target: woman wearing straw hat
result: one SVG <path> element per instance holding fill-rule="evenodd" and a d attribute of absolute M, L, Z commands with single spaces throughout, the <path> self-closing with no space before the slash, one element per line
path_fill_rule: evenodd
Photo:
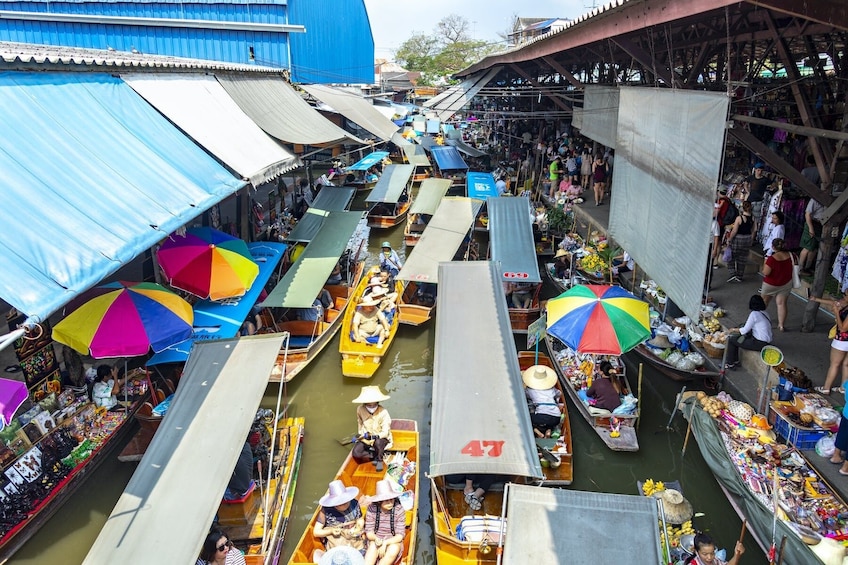
<path fill-rule="evenodd" d="M 531 417 L 534 433 L 537 437 L 549 437 L 561 422 L 563 406 L 561 391 L 555 387 L 557 376 L 552 368 L 541 365 L 534 365 L 524 371 L 522 377 L 525 387 L 525 393 L 531 412 Z"/>
<path fill-rule="evenodd" d="M 356 499 L 360 490 L 354 486 L 346 487 L 341 480 L 334 480 L 329 485 L 327 494 L 321 497 L 318 502 L 321 509 L 318 514 L 313 531 L 315 537 L 321 539 L 326 549 L 343 546 L 347 546 L 364 553 L 365 546 L 364 531 L 365 521 L 359 504 Z M 317 550 L 313 556 L 313 561 L 319 561 L 324 553 Z"/>
<path fill-rule="evenodd" d="M 356 411 L 358 430 L 358 438 L 352 450 L 352 456 L 359 464 L 374 460 L 376 471 L 382 471 L 384 467 L 383 460 L 384 451 L 392 446 L 391 418 L 387 410 L 378 404 L 391 398 L 380 390 L 379 386 L 363 386 L 359 396 L 351 402 L 359 404 Z"/>
<path fill-rule="evenodd" d="M 571 265 L 570 254 L 563 249 L 558 249 L 555 255 L 555 261 L 553 267 L 556 278 L 568 278 L 570 273 Z"/>
<path fill-rule="evenodd" d="M 398 498 L 400 493 L 394 490 L 389 480 L 381 480 L 376 483 L 376 493 L 371 498 L 371 502 L 367 508 L 365 522 L 365 534 L 368 541 L 368 546 L 365 556 L 365 565 L 393 565 L 402 551 L 405 532 L 405 511 Z"/>
<path fill-rule="evenodd" d="M 373 337 L 377 337 L 377 347 L 382 348 L 384 340 L 388 337 L 390 328 L 386 317 L 378 307 L 381 303 L 381 299 L 367 296 L 359 304 L 356 311 L 353 316 L 352 325 L 353 340 L 359 343 L 368 343 L 368 338 Z"/>

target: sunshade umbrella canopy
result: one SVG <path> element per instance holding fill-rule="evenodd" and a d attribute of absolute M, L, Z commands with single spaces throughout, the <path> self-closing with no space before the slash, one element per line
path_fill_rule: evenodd
<path fill-rule="evenodd" d="M 574 350 L 583 353 L 618 355 L 625 353 L 651 336 L 648 304 L 620 287 L 597 285 L 576 285 L 559 296 L 547 302 L 547 332 L 554 336 Z"/>
<path fill-rule="evenodd" d="M 218 300 L 244 295 L 258 275 L 259 268 L 252 258 L 246 243 L 242 240 L 208 227 L 188 228 L 185 235 L 172 234 L 163 244 L 157 252 L 159 263 L 172 286 L 191 293 L 205 299 Z"/>
<path fill-rule="evenodd" d="M 152 348 L 156 353 L 191 336 L 193 319 L 193 308 L 179 296 L 158 284 L 119 281 L 96 287 L 81 297 L 88 299 L 53 327 L 53 338 L 83 354 L 89 354 L 95 358 L 128 357 L 146 354 Z"/>
<path fill-rule="evenodd" d="M 27 386 L 24 382 L 7 379 L 0 379 L 0 431 L 13 420 L 14 414 L 28 396 Z"/>

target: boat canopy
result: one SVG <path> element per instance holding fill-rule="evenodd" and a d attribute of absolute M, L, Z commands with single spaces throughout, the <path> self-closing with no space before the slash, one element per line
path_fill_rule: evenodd
<path fill-rule="evenodd" d="M 383 141 L 388 141 L 394 133 L 400 128 L 375 108 L 373 104 L 362 96 L 341 89 L 323 85 L 300 85 L 300 87 L 311 95 Z"/>
<path fill-rule="evenodd" d="M 483 200 L 490 198 L 499 197 L 499 195 L 493 175 L 490 173 L 474 171 L 469 171 L 466 175 L 466 187 L 467 197 L 476 198 Z"/>
<path fill-rule="evenodd" d="M 150 366 L 166 363 L 185 362 L 195 341 L 228 339 L 235 337 L 259 297 L 267 282 L 276 269 L 288 246 L 287 244 L 275 242 L 251 242 L 247 244 L 253 259 L 259 267 L 259 273 L 251 286 L 243 296 L 230 298 L 222 301 L 200 300 L 193 305 L 194 316 L 192 337 L 172 345 L 153 355 L 145 365 Z"/>
<path fill-rule="evenodd" d="M 167 415 L 85 559 L 85 564 L 124 563 L 160 563 L 163 555 L 171 563 L 194 563 L 219 505 L 266 388 L 268 379 L 284 341 L 284 334 L 266 334 L 227 340 L 200 342 L 193 345 L 196 353 L 190 357 Z"/>
<path fill-rule="evenodd" d="M 410 180 L 414 172 L 415 166 L 406 164 L 393 164 L 385 167 L 380 178 L 365 200 L 367 202 L 372 202 L 397 203 Z"/>
<path fill-rule="evenodd" d="M 488 200 L 489 229 L 490 235 L 492 260 L 500 263 L 502 270 L 502 280 L 506 282 L 522 282 L 537 283 L 541 282 L 532 227 L 531 211 L 529 199 L 525 197 L 506 197 Z"/>
<path fill-rule="evenodd" d="M 492 261 L 443 262 L 439 266 L 439 288 L 437 309 L 431 421 L 430 476 L 477 473 L 543 478 L 526 400 L 514 341 L 498 267 Z"/>
<path fill-rule="evenodd" d="M 412 142 L 407 139 L 400 131 L 393 133 L 391 138 L 391 142 L 395 144 L 397 147 L 402 148 L 409 145 L 412 145 Z"/>
<path fill-rule="evenodd" d="M 428 135 L 421 135 L 416 138 L 416 142 L 421 146 L 427 151 L 431 151 L 433 147 L 438 147 L 432 137 Z"/>
<path fill-rule="evenodd" d="M 314 201 L 289 235 L 284 238 L 289 241 L 300 242 L 309 242 L 319 230 L 327 214 L 332 211 L 342 211 L 347 210 L 355 193 L 355 188 L 346 187 L 324 186 Z"/>
<path fill-rule="evenodd" d="M 433 145 L 430 150 L 435 161 L 440 170 L 466 170 L 469 168 L 456 148 L 448 146 L 441 146 Z"/>
<path fill-rule="evenodd" d="M 458 85 L 450 88 L 439 95 L 425 102 L 424 106 L 436 112 L 441 121 L 446 121 L 475 97 L 501 70 L 502 66 L 495 66 L 470 76 Z"/>
<path fill-rule="evenodd" d="M 559 563 L 566 554 L 570 563 L 624 563 L 633 561 L 633 556 L 638 555 L 640 563 L 655 564 L 663 563 L 658 524 L 658 512 L 656 499 L 650 497 L 557 489 L 515 484 L 508 484 L 507 489 L 507 520 L 504 565 L 522 565 L 528 563 Z"/>
<path fill-rule="evenodd" d="M 463 197 L 449 197 L 443 199 L 397 276 L 398 280 L 438 283 L 438 267 L 440 262 L 451 261 L 470 230 L 476 217 L 482 206 L 482 201 Z"/>
<path fill-rule="evenodd" d="M 381 162 L 385 158 L 389 156 L 389 152 L 383 151 L 375 151 L 364 157 L 357 162 L 350 166 L 345 168 L 346 171 L 365 171 L 369 169 L 373 166 Z"/>
<path fill-rule="evenodd" d="M 409 144 L 402 147 L 403 152 L 409 164 L 419 167 L 431 167 L 431 164 L 426 154 L 425 148 L 420 145 Z"/>
<path fill-rule="evenodd" d="M 453 183 L 450 179 L 429 178 L 422 181 L 415 199 L 411 205 L 409 212 L 412 214 L 427 214 L 432 215 L 437 210 L 442 199 Z"/>
<path fill-rule="evenodd" d="M 288 270 L 277 285 L 259 306 L 265 307 L 310 308 L 338 262 L 365 212 L 355 211 L 353 212 L 329 212 L 320 229 L 295 262 Z"/>
<path fill-rule="evenodd" d="M 448 139 L 444 142 L 450 146 L 454 147 L 459 151 L 469 157 L 474 158 L 485 157 L 487 153 L 471 146 L 465 143 L 460 139 Z"/>

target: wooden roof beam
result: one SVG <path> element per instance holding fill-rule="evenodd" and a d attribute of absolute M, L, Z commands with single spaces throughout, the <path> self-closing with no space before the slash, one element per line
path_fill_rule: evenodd
<path fill-rule="evenodd" d="M 552 57 L 542 57 L 542 60 L 563 77 L 576 88 L 582 90 L 584 87 L 583 83 L 578 80 L 572 73 L 567 70 Z"/>
<path fill-rule="evenodd" d="M 535 87 L 541 89 L 546 93 L 545 96 L 550 99 L 553 103 L 561 109 L 570 112 L 572 111 L 572 107 L 555 97 L 548 94 L 550 88 L 544 86 L 517 65 L 513 64 L 508 65 L 517 73 L 523 77 Z"/>
<path fill-rule="evenodd" d="M 611 38 L 610 41 L 616 45 L 626 53 L 638 61 L 646 70 L 650 70 L 655 75 L 655 79 L 659 79 L 670 86 L 681 87 L 681 81 L 679 76 L 673 71 L 661 63 L 655 61 L 653 57 L 631 39 L 626 40 Z"/>

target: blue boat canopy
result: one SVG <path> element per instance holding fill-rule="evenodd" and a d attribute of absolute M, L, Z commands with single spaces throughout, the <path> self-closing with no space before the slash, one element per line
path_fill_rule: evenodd
<path fill-rule="evenodd" d="M 532 228 L 531 209 L 529 199 L 525 197 L 492 198 L 487 202 L 489 218 L 489 227 L 491 246 L 491 259 L 500 264 L 502 280 L 506 282 L 522 282 L 537 283 L 541 282 Z"/>
<path fill-rule="evenodd" d="M 489 173 L 473 171 L 469 171 L 466 175 L 466 188 L 468 197 L 484 200 L 493 197 L 498 197 L 499 195 L 493 175 Z"/>
<path fill-rule="evenodd" d="M 0 107 L 8 109 L 0 114 L 0 169 L 2 173 L 4 224 L 0 239 L 0 297 L 36 322 L 43 320 L 79 294 L 103 280 L 168 235 L 245 185 L 231 174 L 119 79 L 103 73 L 50 73 L 0 72 Z"/>
<path fill-rule="evenodd" d="M 434 146 L 430 149 L 439 169 L 443 171 L 448 170 L 466 170 L 469 168 L 456 148 L 448 146 Z"/>
<path fill-rule="evenodd" d="M 384 151 L 376 151 L 364 157 L 354 164 L 346 168 L 347 171 L 364 171 L 381 162 L 381 161 L 390 154 Z"/>

